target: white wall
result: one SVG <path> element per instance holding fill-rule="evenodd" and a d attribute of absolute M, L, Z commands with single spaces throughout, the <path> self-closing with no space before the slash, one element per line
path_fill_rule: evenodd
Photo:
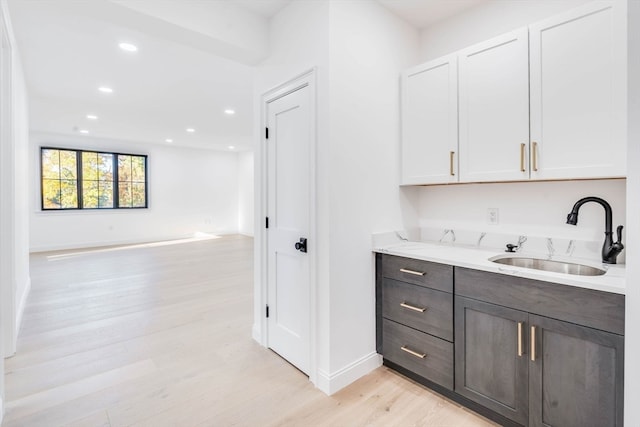
<path fill-rule="evenodd" d="M 476 43 L 527 25 L 531 23 L 551 16 L 588 2 L 592 0 L 541 0 L 518 1 L 490 0 L 453 17 L 442 21 L 421 31 L 421 54 L 420 63 L 448 54 Z"/>
<path fill-rule="evenodd" d="M 28 168 L 29 160 L 29 133 L 28 110 L 28 99 L 25 79 L 20 61 L 16 57 L 14 80 L 14 123 L 13 134 L 15 141 L 14 151 L 15 171 L 14 183 L 15 187 L 14 202 L 15 209 L 14 232 L 15 240 L 14 244 L 15 282 L 16 286 L 15 295 L 15 328 L 13 352 L 15 352 L 15 343 L 20 327 L 27 298 L 31 285 L 29 266 L 29 222 L 27 213 L 29 204 L 30 184 Z"/>
<path fill-rule="evenodd" d="M 30 283 L 28 249 L 28 229 L 24 218 L 28 211 L 26 170 L 27 172 L 28 129 L 27 91 L 20 59 L 17 49 L 6 2 L 2 0 L 0 4 L 0 30 L 4 31 L 8 38 L 8 44 L 2 46 L 2 77 L 3 83 L 0 97 L 2 116 L 0 134 L 0 210 L 0 234 L 2 238 L 0 244 L 0 333 L 0 400 L 0 423 L 3 415 L 4 387 L 4 363 L 1 357 L 11 355 L 15 352 L 17 334 L 22 314 L 23 305 Z"/>
<path fill-rule="evenodd" d="M 86 247 L 159 240 L 192 236 L 196 231 L 222 234 L 236 233 L 238 229 L 238 158 L 236 153 L 173 147 L 168 145 L 135 144 L 130 142 L 102 140 L 88 138 L 34 134 L 31 139 L 31 207 L 30 218 L 31 236 L 30 243 L 31 251 Z M 148 209 L 122 210 L 40 211 L 39 172 L 39 146 L 51 146 L 69 148 L 91 149 L 148 155 Z"/>
<path fill-rule="evenodd" d="M 417 61 L 419 36 L 416 30 L 375 2 L 359 1 L 336 1 L 331 3 L 330 22 L 331 67 L 330 72 L 330 176 L 330 322 L 330 392 L 336 391 L 370 370 L 377 359 L 375 349 L 375 293 L 374 258 L 371 252 L 371 235 L 375 232 L 414 227 L 412 189 L 399 189 L 400 106 L 399 73 Z"/>
<path fill-rule="evenodd" d="M 254 235 L 254 152 L 242 152 L 238 154 L 238 233 L 250 236 Z"/>
<path fill-rule="evenodd" d="M 612 180 L 502 183 L 488 184 L 463 184 L 457 185 L 424 187 L 420 189 L 419 213 L 421 226 L 468 230 L 495 233 L 569 239 L 601 242 L 595 246 L 594 257 L 597 262 L 600 258 L 600 248 L 604 239 L 605 219 L 603 207 L 592 203 L 583 206 L 580 211 L 578 226 L 566 225 L 566 217 L 577 200 L 586 196 L 596 196 L 605 199 L 612 207 L 614 232 L 617 225 L 626 225 L 626 180 Z M 487 208 L 499 208 L 499 225 L 489 225 L 487 221 Z"/>
<path fill-rule="evenodd" d="M 640 248 L 640 219 L 638 214 L 640 210 L 640 170 L 638 166 L 640 162 L 640 2 L 633 0 L 628 0 L 628 7 L 628 106 L 628 146 L 627 215 L 629 219 L 627 226 L 627 279 L 626 302 L 625 357 L 625 426 L 636 426 L 640 424 L 640 366 L 637 362 L 637 355 L 640 351 L 640 316 Z"/>

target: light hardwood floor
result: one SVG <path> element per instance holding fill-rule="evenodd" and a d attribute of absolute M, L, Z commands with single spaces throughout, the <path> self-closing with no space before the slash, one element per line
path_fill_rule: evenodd
<path fill-rule="evenodd" d="M 252 239 L 240 236 L 227 236 L 222 238 L 178 244 L 36 254 L 31 257 L 32 287 L 19 338 L 17 355 L 6 360 L 6 387 L 7 409 L 3 426 L 347 426 L 421 426 L 456 427 L 489 426 L 494 424 L 383 367 L 330 397 L 315 389 L 305 376 L 275 354 L 251 340 L 253 292 L 252 281 Z"/>

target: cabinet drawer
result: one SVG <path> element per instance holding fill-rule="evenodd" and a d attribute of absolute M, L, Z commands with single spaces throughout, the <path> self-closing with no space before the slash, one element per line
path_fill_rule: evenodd
<path fill-rule="evenodd" d="M 511 276 L 463 268 L 456 268 L 456 295 L 463 296 L 500 305 L 605 331 L 624 336 L 625 305 L 625 296 L 611 293 Z"/>
<path fill-rule="evenodd" d="M 386 319 L 383 319 L 383 357 L 431 381 L 453 390 L 453 344 L 446 341 L 421 332 Z"/>
<path fill-rule="evenodd" d="M 453 268 L 452 266 L 407 258 L 388 255 L 384 255 L 382 261 L 382 273 L 384 277 L 398 280 L 447 292 L 453 292 Z"/>
<path fill-rule="evenodd" d="M 386 318 L 453 342 L 453 294 L 413 285 L 391 279 L 385 278 L 383 282 L 383 316 Z"/>

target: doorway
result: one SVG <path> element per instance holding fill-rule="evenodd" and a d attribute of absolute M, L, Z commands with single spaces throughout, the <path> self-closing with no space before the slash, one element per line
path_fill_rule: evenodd
<path fill-rule="evenodd" d="M 263 96 L 263 120 L 265 131 L 261 148 L 261 156 L 263 168 L 262 204 L 261 209 L 265 216 L 263 253 L 262 292 L 266 307 L 265 320 L 262 325 L 263 343 L 310 377 L 313 382 L 315 329 L 315 261 L 317 253 L 315 225 L 315 69 L 282 85 Z"/>

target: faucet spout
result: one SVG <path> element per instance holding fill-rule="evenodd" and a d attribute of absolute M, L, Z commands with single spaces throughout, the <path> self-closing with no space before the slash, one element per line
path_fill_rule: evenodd
<path fill-rule="evenodd" d="M 593 202 L 600 204 L 605 209 L 605 239 L 602 250 L 602 259 L 603 263 L 616 264 L 616 260 L 618 255 L 624 248 L 621 241 L 622 237 L 622 230 L 623 226 L 618 226 L 617 231 L 617 236 L 618 240 L 614 243 L 613 241 L 612 222 L 612 209 L 608 202 L 601 198 L 591 196 L 580 199 L 576 202 L 567 217 L 567 224 L 577 225 L 579 209 L 584 203 Z"/>

